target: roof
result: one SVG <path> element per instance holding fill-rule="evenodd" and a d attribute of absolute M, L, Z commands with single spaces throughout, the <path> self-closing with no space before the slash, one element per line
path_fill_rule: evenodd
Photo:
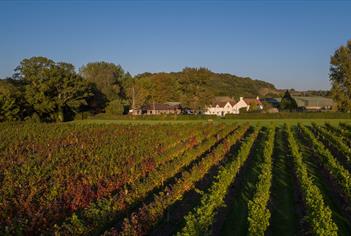
<path fill-rule="evenodd" d="M 274 104 L 278 104 L 280 102 L 275 98 L 261 98 L 260 101 L 262 102 L 266 102 Z"/>
<path fill-rule="evenodd" d="M 256 98 L 244 98 L 243 100 L 249 105 L 260 105 L 262 104 L 260 100 Z"/>
<path fill-rule="evenodd" d="M 213 101 L 220 102 L 225 102 L 230 101 L 235 102 L 235 101 L 232 97 L 226 96 L 216 96 L 213 100 Z"/>
<path fill-rule="evenodd" d="M 296 101 L 298 106 L 301 107 L 330 107 L 334 105 L 334 101 L 332 99 L 323 97 L 317 97 L 319 96 L 313 97 L 307 97 L 293 96 L 293 97 Z M 281 100 L 281 98 L 276 98 L 276 100 L 280 102 Z"/>
<path fill-rule="evenodd" d="M 181 103 L 179 102 L 165 102 L 167 103 L 163 103 L 167 105 L 174 106 L 181 105 Z"/>
<path fill-rule="evenodd" d="M 179 109 L 181 108 L 180 104 L 175 105 L 163 104 L 148 104 L 143 107 L 143 109 L 150 110 L 170 110 Z"/>
<path fill-rule="evenodd" d="M 218 104 L 219 107 L 223 107 L 228 103 L 230 103 L 231 106 L 233 106 L 237 103 L 236 102 L 230 101 L 224 102 L 226 101 L 222 102 L 214 102 L 210 105 L 212 105 L 212 107 L 216 107 Z"/>
<path fill-rule="evenodd" d="M 216 97 L 212 100 L 211 104 L 213 108 L 214 107 L 217 105 L 221 107 L 223 107 L 229 102 L 233 107 L 237 102 L 232 98 L 227 96 L 224 96 L 220 97 Z"/>

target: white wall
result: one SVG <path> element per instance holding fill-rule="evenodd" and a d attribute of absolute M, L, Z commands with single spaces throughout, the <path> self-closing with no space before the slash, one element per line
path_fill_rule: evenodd
<path fill-rule="evenodd" d="M 234 106 L 237 111 L 238 109 L 238 113 L 239 115 L 239 110 L 242 108 L 246 108 L 248 112 L 250 106 L 244 101 L 242 97 L 240 97 L 240 99 Z"/>
<path fill-rule="evenodd" d="M 218 105 L 215 107 L 211 107 L 213 106 L 208 107 L 204 114 L 209 115 L 215 115 L 220 116 L 228 114 L 239 114 L 239 109 L 246 107 L 248 110 L 249 108 L 249 107 L 243 99 L 242 96 L 239 101 L 233 107 L 228 101 L 224 107 L 219 107 Z"/>

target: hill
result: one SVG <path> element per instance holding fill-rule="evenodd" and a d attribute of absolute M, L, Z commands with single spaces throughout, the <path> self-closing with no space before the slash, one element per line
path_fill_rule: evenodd
<path fill-rule="evenodd" d="M 276 94 L 277 90 L 274 85 L 260 80 L 256 80 L 246 77 L 241 77 L 225 73 L 216 73 L 204 68 L 184 68 L 181 72 L 161 73 L 145 73 L 135 76 L 133 85 L 135 106 L 139 106 L 143 104 L 158 103 L 173 101 L 178 101 L 187 106 L 194 108 L 199 108 L 208 103 L 214 96 L 228 96 L 237 99 L 240 97 L 247 97 L 266 96 L 270 94 Z"/>

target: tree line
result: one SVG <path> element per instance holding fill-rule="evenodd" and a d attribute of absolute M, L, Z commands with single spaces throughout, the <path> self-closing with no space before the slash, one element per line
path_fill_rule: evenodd
<path fill-rule="evenodd" d="M 0 80 L 0 121 L 26 120 L 43 121 L 47 122 L 72 120 L 76 114 L 87 112 L 94 114 L 107 111 L 112 112 L 116 112 L 122 114 L 124 110 L 124 105 L 128 104 L 125 89 L 127 84 L 132 80 L 132 76 L 124 71 L 120 66 L 112 63 L 102 62 L 90 63 L 84 66 L 77 72 L 72 64 L 61 62 L 56 62 L 50 59 L 43 57 L 33 57 L 21 61 L 13 76 L 4 80 Z"/>
<path fill-rule="evenodd" d="M 268 97 L 277 92 L 274 85 L 262 81 L 239 77 L 233 75 L 215 73 L 205 68 L 185 68 L 181 72 L 169 73 L 143 73 L 133 77 L 119 65 L 106 62 L 95 62 L 84 65 L 77 72 L 73 65 L 65 62 L 57 62 L 44 57 L 32 57 L 21 61 L 10 78 L 0 80 L 0 121 L 29 120 L 51 122 L 60 122 L 74 119 L 76 115 L 93 114 L 104 112 L 115 114 L 124 114 L 132 107 L 137 108 L 146 104 L 176 101 L 191 109 L 201 110 L 214 96 L 264 96 Z M 337 105 L 338 111 L 351 112 L 351 39 L 347 44 L 336 50 L 330 61 L 330 79 L 332 87 L 330 92 Z M 297 106 L 288 93 L 282 98 L 287 110 Z"/>
<path fill-rule="evenodd" d="M 72 64 L 54 61 L 44 57 L 33 57 L 21 61 L 12 77 L 0 81 L 0 121 L 28 120 L 50 122 L 59 122 L 71 120 L 77 115 L 82 116 L 105 112 L 112 114 L 126 114 L 130 108 L 139 108 L 145 104 L 162 103 L 172 101 L 180 102 L 184 106 L 194 110 L 200 110 L 216 96 L 256 96 L 259 89 L 264 88 L 275 90 L 274 86 L 263 81 L 253 80 L 249 78 L 243 78 L 228 74 L 221 74 L 215 73 L 205 68 L 184 68 L 181 72 L 167 73 L 145 73 L 133 76 L 123 70 L 121 66 L 106 62 L 95 62 L 84 65 L 77 71 Z"/>

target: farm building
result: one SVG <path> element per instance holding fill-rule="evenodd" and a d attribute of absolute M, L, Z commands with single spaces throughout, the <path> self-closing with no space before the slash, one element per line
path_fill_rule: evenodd
<path fill-rule="evenodd" d="M 280 101 L 279 101 L 275 98 L 262 98 L 260 99 L 261 103 L 264 102 L 268 103 L 272 105 L 272 107 L 277 108 L 279 107 Z"/>
<path fill-rule="evenodd" d="M 180 103 L 176 102 L 167 102 L 169 103 L 165 103 L 159 104 L 160 103 L 149 104 L 144 106 L 139 109 L 136 109 L 130 110 L 130 114 L 135 115 L 140 115 L 144 114 L 151 115 L 172 114 L 180 114 L 182 110 Z"/>
<path fill-rule="evenodd" d="M 151 115 L 170 114 L 180 114 L 181 112 L 181 107 L 180 103 L 166 103 L 162 104 L 154 104 L 148 105 L 143 108 L 146 112 L 146 114 Z"/>
<path fill-rule="evenodd" d="M 332 99 L 323 97 L 305 97 L 293 96 L 293 97 L 297 103 L 298 107 L 303 108 L 307 110 L 315 111 L 324 110 L 331 110 L 334 105 L 334 101 Z M 275 101 L 276 99 L 279 103 L 281 100 L 281 98 L 275 98 Z"/>
<path fill-rule="evenodd" d="M 233 98 L 227 97 L 216 97 L 212 103 L 208 106 L 207 105 L 206 110 L 203 114 L 210 115 L 224 116 L 227 114 L 238 114 L 240 113 L 240 109 L 244 108 L 248 111 L 251 105 L 251 107 L 256 106 L 262 109 L 263 107 L 258 97 L 256 99 L 254 98 L 246 98 L 240 97 L 239 101 L 235 101 Z"/>

